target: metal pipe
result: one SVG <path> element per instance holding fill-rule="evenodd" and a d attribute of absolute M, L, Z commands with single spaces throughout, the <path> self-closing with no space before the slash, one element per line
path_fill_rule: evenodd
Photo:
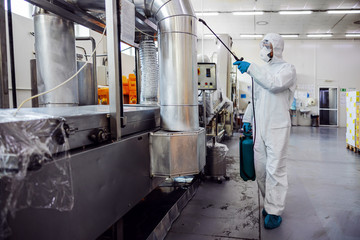
<path fill-rule="evenodd" d="M 92 50 L 93 54 L 92 58 L 93 66 L 92 71 L 92 75 L 95 87 L 95 96 L 94 94 L 95 101 L 95 105 L 97 102 L 98 97 L 97 86 L 98 85 L 97 78 L 97 61 L 96 57 L 97 57 L 95 49 L 96 49 L 96 42 L 94 38 L 90 36 L 88 37 L 78 37 L 77 36 L 76 41 L 91 41 L 92 45 Z M 87 59 L 87 56 L 86 57 Z"/>
<path fill-rule="evenodd" d="M 191 4 L 189 0 L 132 0 L 136 7 L 144 9 L 146 14 L 155 18 L 158 24 L 159 48 L 160 88 L 161 120 L 162 129 L 170 131 L 197 131 L 199 128 L 199 123 L 197 93 L 197 50 L 196 46 L 197 42 L 196 30 L 197 22 L 196 17 Z"/>
<path fill-rule="evenodd" d="M 97 86 L 97 64 L 96 60 L 97 54 L 96 56 L 96 51 L 94 52 L 94 51 L 96 48 L 96 42 L 94 38 L 92 37 L 78 37 L 77 36 L 76 41 L 91 41 L 92 45 L 92 53 L 93 51 L 94 53 L 92 58 L 93 66 L 93 70 L 92 74 L 96 84 Z"/>
<path fill-rule="evenodd" d="M 9 43 L 10 63 L 11 78 L 12 88 L 12 94 L 13 104 L 13 108 L 17 108 L 17 104 L 16 87 L 15 69 L 14 54 L 13 34 L 12 19 L 12 13 L 11 0 L 7 0 L 8 12 L 7 11 L 8 21 L 8 27 Z"/>
<path fill-rule="evenodd" d="M 85 48 L 80 46 L 76 46 L 76 48 L 78 48 L 82 50 L 83 50 L 84 54 L 83 56 L 85 56 L 85 60 L 88 61 L 88 56 Z M 79 59 L 79 55 L 77 55 L 78 60 Z M 82 57 L 81 58 L 82 60 Z"/>

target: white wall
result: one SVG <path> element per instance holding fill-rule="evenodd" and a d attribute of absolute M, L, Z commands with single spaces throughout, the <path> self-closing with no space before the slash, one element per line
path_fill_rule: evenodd
<path fill-rule="evenodd" d="M 22 101 L 31 96 L 31 90 L 30 59 L 33 59 L 35 57 L 34 52 L 34 48 L 35 38 L 29 33 L 34 31 L 33 21 L 31 19 L 17 15 L 18 14 L 12 14 L 13 24 L 14 49 L 15 63 L 15 71 L 17 94 L 17 105 L 19 106 Z M 8 57 L 9 89 L 10 87 L 12 90 L 11 81 L 10 60 L 9 51 L 8 53 Z M 12 107 L 12 95 L 11 91 L 9 95 L 10 101 L 10 107 Z M 31 107 L 31 100 L 24 105 L 24 107 Z M 9 45 L 6 46 L 9 48 Z"/>
<path fill-rule="evenodd" d="M 310 96 L 318 100 L 318 87 L 323 86 L 334 86 L 339 88 L 353 88 L 360 89 L 360 41 L 356 40 L 285 40 L 284 59 L 296 67 L 298 80 L 297 84 L 299 89 L 306 89 L 313 88 L 313 92 L 310 92 Z M 259 64 L 264 64 L 259 56 L 259 40 L 234 40 L 233 48 L 232 50 L 236 53 L 238 57 L 244 56 L 245 60 Z M 214 40 L 204 40 L 204 53 L 210 56 L 216 50 Z M 339 100 L 339 126 L 346 127 L 346 106 L 340 104 Z M 238 73 L 238 78 L 241 82 L 241 86 L 246 90 L 246 86 L 250 84 L 249 78 Z M 199 39 L 198 48 L 198 52 L 202 54 L 202 43 Z M 318 107 L 312 109 L 312 113 L 318 113 Z M 338 99 L 341 97 L 338 93 Z"/>

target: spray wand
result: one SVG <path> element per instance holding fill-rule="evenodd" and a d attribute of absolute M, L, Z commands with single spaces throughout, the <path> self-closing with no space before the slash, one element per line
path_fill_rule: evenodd
<path fill-rule="evenodd" d="M 199 21 L 205 25 L 213 34 L 225 47 L 232 55 L 236 60 L 237 61 L 242 61 L 245 59 L 242 57 L 239 59 L 226 45 L 217 35 L 207 24 L 204 20 L 199 18 Z"/>
<path fill-rule="evenodd" d="M 239 59 L 226 45 L 217 35 L 207 24 L 204 20 L 199 18 L 199 21 L 205 25 L 212 33 L 225 47 L 232 55 L 236 60 L 237 61 L 242 61 L 245 59 L 242 57 Z M 254 81 L 252 77 L 252 105 L 253 109 L 254 125 L 254 140 L 253 138 L 254 143 L 253 147 L 254 147 L 256 139 L 256 120 L 255 115 L 254 98 Z"/>

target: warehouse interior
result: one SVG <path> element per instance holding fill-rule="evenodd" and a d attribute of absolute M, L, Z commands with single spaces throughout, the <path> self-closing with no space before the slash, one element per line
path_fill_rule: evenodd
<path fill-rule="evenodd" d="M 222 0 L 5 0 L 0 2 L 0 160 L 0 239 L 76 239 L 119 240 L 164 239 L 168 240 L 293 239 L 360 239 L 360 38 L 360 1 L 354 0 Z M 265 157 L 266 194 L 262 195 L 260 164 L 263 153 Z M 284 44 L 279 62 L 277 53 L 279 46 L 267 33 L 276 33 Z M 295 70 L 285 88 L 282 70 L 288 67 Z M 274 226 L 267 224 L 272 215 L 281 220 Z M 285 190 L 269 193 L 283 184 L 287 186 Z M 265 61 L 262 52 L 267 47 L 269 60 Z M 286 128 L 290 135 L 276 135 Z M 289 102 L 279 101 L 284 95 Z M 277 179 L 281 174 L 286 183 Z M 273 70 L 282 63 L 282 69 Z M 266 147 L 260 150 L 260 141 Z M 251 110 L 251 120 L 246 119 Z M 278 195 L 271 201 L 271 194 Z M 279 112 L 287 116 L 280 118 Z"/>

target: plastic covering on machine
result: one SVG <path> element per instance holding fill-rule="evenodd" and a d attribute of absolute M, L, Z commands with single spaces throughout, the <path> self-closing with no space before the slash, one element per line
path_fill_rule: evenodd
<path fill-rule="evenodd" d="M 215 176 L 213 177 L 220 176 L 226 176 L 226 155 L 229 150 L 227 146 L 225 144 L 217 143 L 213 144 L 212 142 L 208 142 L 206 146 L 207 154 L 205 170 L 205 174 L 208 176 Z"/>
<path fill-rule="evenodd" d="M 72 185 L 69 148 L 62 118 L 49 116 L 41 114 L 25 114 L 20 112 L 15 118 L 13 115 L 14 111 L 0 111 L 0 239 L 4 239 L 11 234 L 11 230 L 8 225 L 7 220 L 8 217 L 15 217 L 16 211 L 28 207 L 56 209 L 62 211 L 68 211 L 72 209 L 74 204 L 74 198 Z"/>
<path fill-rule="evenodd" d="M 209 92 L 205 94 L 206 104 L 206 111 L 207 119 L 208 121 L 212 119 L 221 109 L 225 108 L 228 112 L 232 113 L 233 111 L 233 102 L 225 96 L 222 92 L 222 91 L 217 90 L 214 92 Z"/>

